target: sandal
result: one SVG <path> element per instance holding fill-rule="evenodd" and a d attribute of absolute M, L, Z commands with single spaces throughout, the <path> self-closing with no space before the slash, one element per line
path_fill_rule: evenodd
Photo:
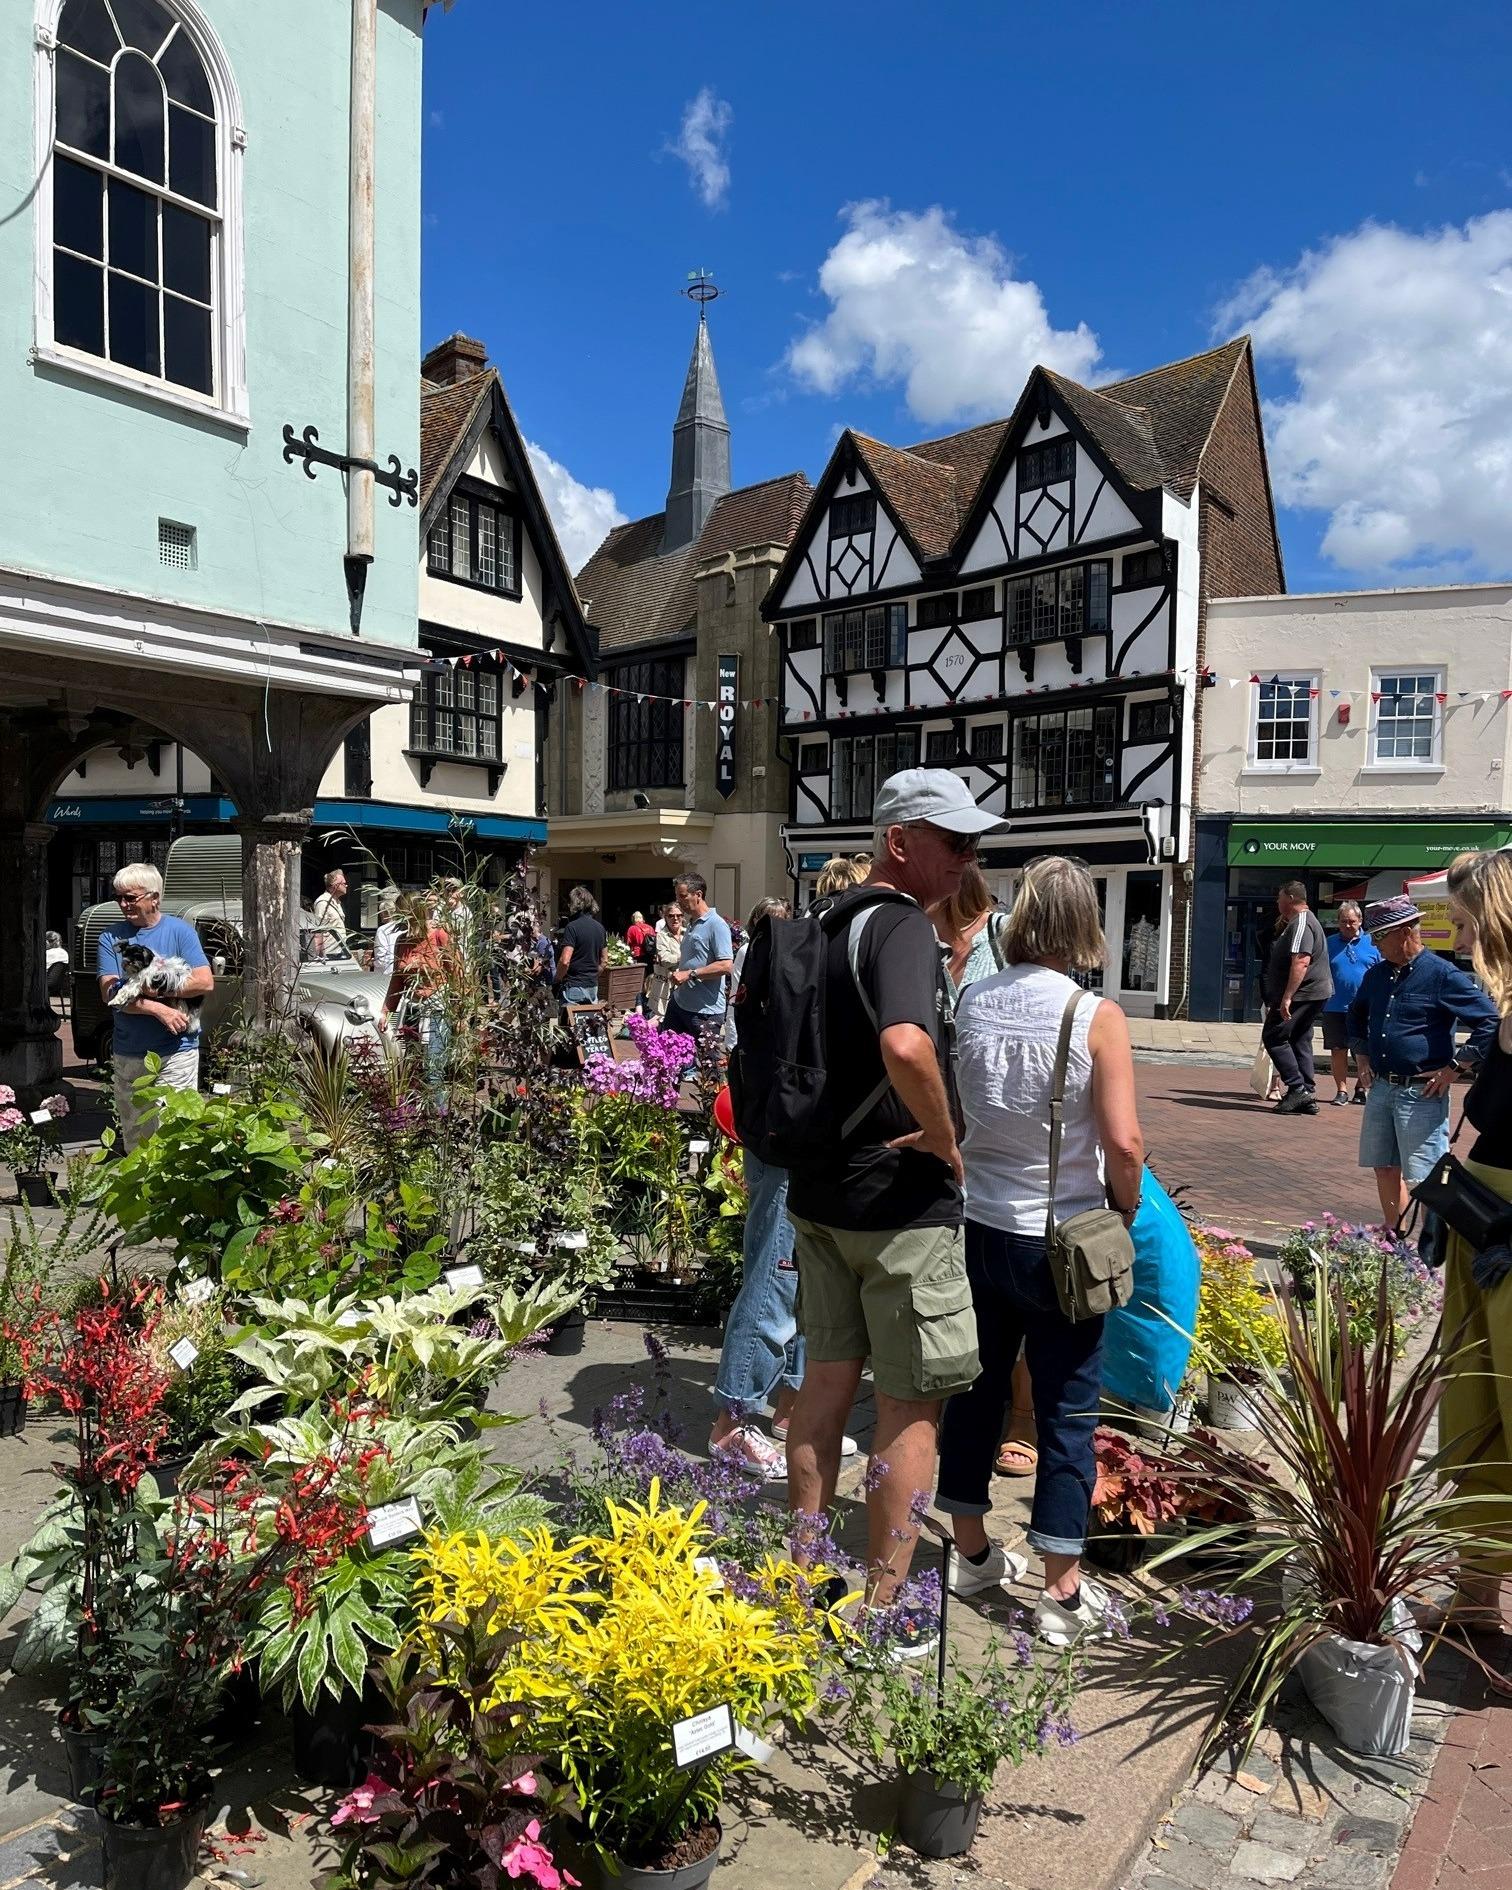
<path fill-rule="evenodd" d="M 1019 1440 L 1009 1439 L 1002 1444 L 995 1460 L 994 1469 L 996 1474 L 1008 1477 L 1024 1477 L 1036 1474 L 1038 1455 L 1036 1446 Z"/>

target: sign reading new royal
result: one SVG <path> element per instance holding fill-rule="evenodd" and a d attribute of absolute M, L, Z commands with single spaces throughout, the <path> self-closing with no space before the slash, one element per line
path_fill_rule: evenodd
<path fill-rule="evenodd" d="M 739 656 L 732 653 L 721 653 L 718 658 L 718 668 L 715 781 L 720 797 L 727 799 L 734 793 L 736 783 L 735 736 L 738 693 Z"/>

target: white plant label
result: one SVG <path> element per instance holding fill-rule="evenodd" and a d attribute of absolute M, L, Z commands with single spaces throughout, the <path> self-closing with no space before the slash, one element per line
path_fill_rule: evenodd
<path fill-rule="evenodd" d="M 718 1563 L 713 1557 L 702 1556 L 695 1559 L 694 1566 L 696 1572 L 712 1579 L 715 1593 L 721 1591 L 724 1586 L 722 1574 Z"/>
<path fill-rule="evenodd" d="M 736 1749 L 759 1765 L 767 1765 L 775 1754 L 775 1747 L 744 1725 L 737 1723 L 734 1736 Z"/>
<path fill-rule="evenodd" d="M 220 1096 L 228 1096 L 233 1093 L 231 1085 L 221 1083 L 217 1083 L 212 1086 L 212 1094 Z"/>
<path fill-rule="evenodd" d="M 536 1246 L 534 1241 L 521 1239 L 510 1243 L 511 1250 L 524 1255 L 532 1257 L 536 1256 Z"/>
<path fill-rule="evenodd" d="M 690 1154 L 695 1156 L 707 1154 L 710 1150 L 712 1144 L 706 1139 L 695 1139 L 690 1141 L 688 1146 Z"/>
<path fill-rule="evenodd" d="M 588 1233 L 581 1231 L 559 1233 L 555 1238 L 555 1245 L 559 1250 L 570 1251 L 579 1251 L 587 1248 L 589 1241 Z"/>
<path fill-rule="evenodd" d="M 734 1748 L 737 1743 L 731 1705 L 725 1703 L 672 1725 L 676 1766 L 686 1768 Z"/>
<path fill-rule="evenodd" d="M 190 1337 L 183 1336 L 169 1348 L 168 1355 L 181 1371 L 188 1371 L 199 1355 L 199 1349 Z"/>
<path fill-rule="evenodd" d="M 456 1267 L 448 1270 L 443 1275 L 446 1285 L 455 1290 L 470 1288 L 481 1288 L 484 1284 L 484 1278 L 481 1266 L 474 1264 Z"/>
<path fill-rule="evenodd" d="M 39 1126 L 50 1126 L 54 1119 L 50 1111 L 44 1108 L 30 1112 L 29 1118 L 32 1124 Z"/>
<path fill-rule="evenodd" d="M 423 1524 L 418 1499 L 411 1497 L 404 1500 L 383 1505 L 370 1511 L 368 1533 L 370 1544 L 375 1548 L 381 1548 L 410 1539 L 422 1532 Z"/>

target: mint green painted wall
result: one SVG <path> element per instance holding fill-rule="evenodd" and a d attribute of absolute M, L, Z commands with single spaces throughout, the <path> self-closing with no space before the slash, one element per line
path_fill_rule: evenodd
<path fill-rule="evenodd" d="M 322 467 L 313 482 L 282 458 L 282 424 L 316 425 L 323 446 L 345 447 L 350 7 L 345 0 L 200 0 L 237 77 L 248 139 L 244 170 L 247 355 L 251 430 L 246 434 L 29 362 L 34 336 L 34 0 L 5 0 L 0 9 L 0 434 L 7 462 L 0 516 L 0 563 L 338 633 L 350 627 L 344 571 L 345 497 L 341 474 Z M 380 0 L 377 201 L 377 458 L 418 465 L 421 0 Z M 376 549 L 362 620 L 363 636 L 413 646 L 417 634 L 418 513 L 378 490 Z M 158 518 L 189 522 L 198 528 L 198 570 L 170 571 L 158 562 Z"/>

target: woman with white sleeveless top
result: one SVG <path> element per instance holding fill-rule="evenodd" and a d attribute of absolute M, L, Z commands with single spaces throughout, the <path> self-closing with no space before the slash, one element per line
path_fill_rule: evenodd
<path fill-rule="evenodd" d="M 1096 1472 L 1093 1442 L 1100 1392 L 1103 1319 L 1071 1323 L 1060 1310 L 1045 1251 L 1049 1192 L 1050 1102 L 1063 1013 L 1076 985 L 1070 974 L 1102 965 L 1106 950 L 1093 878 L 1081 862 L 1052 855 L 1026 868 L 1003 937 L 1005 968 L 965 991 L 957 1015 L 958 1084 L 965 1118 L 966 1256 L 979 1332 L 981 1374 L 969 1390 L 950 1399 L 942 1423 L 937 1508 L 955 1517 L 951 1591 L 963 1597 L 1006 1585 L 1028 1566 L 990 1541 L 986 1531 L 992 1470 L 1011 1394 L 1012 1367 L 1022 1343 L 1033 1384 L 1040 1456 L 1027 1541 L 1043 1560 L 1044 1580 L 1035 1620 L 1040 1637 L 1058 1647 L 1100 1627 L 1107 1603 L 1106 1590 L 1080 1572 Z M 1055 1205 L 1056 1222 L 1110 1203 L 1131 1222 L 1138 1203 L 1145 1154 L 1136 1109 L 1132 1054 L 1126 1019 L 1117 1005 L 1088 992 L 1075 1010 L 1069 1049 Z"/>

